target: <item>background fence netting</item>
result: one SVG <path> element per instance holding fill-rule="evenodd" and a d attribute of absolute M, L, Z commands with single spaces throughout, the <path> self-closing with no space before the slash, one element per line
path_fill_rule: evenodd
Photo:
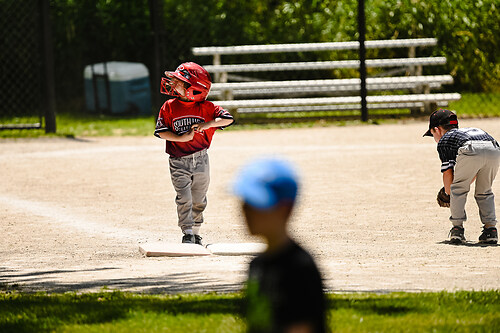
<path fill-rule="evenodd" d="M 43 66 L 41 24 L 41 13 L 38 1 L 20 0 L 0 0 L 0 7 L 0 102 L 0 128 L 40 128 L 43 124 L 43 99 L 42 92 Z"/>

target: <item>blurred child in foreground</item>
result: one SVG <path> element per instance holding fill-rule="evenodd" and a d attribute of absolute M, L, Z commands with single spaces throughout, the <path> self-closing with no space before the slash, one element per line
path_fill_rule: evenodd
<path fill-rule="evenodd" d="M 326 332 L 325 315 L 325 301 L 321 276 L 312 256 L 292 239 L 286 229 L 294 206 L 298 190 L 298 182 L 296 174 L 291 165 L 281 159 L 262 159 L 246 165 L 234 183 L 234 192 L 242 201 L 242 208 L 250 234 L 262 236 L 267 244 L 267 250 L 252 260 L 250 264 L 246 289 L 246 306 L 247 326 L 249 332 Z"/>

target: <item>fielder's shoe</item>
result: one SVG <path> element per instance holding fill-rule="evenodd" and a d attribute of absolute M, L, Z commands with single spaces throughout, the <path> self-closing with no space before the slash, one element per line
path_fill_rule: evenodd
<path fill-rule="evenodd" d="M 184 236 L 182 238 L 182 243 L 189 243 L 194 244 L 195 242 L 195 236 L 191 234 L 184 234 Z"/>
<path fill-rule="evenodd" d="M 488 228 L 483 228 L 483 231 L 479 238 L 479 243 L 490 244 L 497 244 L 498 240 L 498 235 L 496 227 L 492 227 Z"/>
<path fill-rule="evenodd" d="M 465 242 L 466 240 L 464 234 L 464 229 L 463 227 L 455 226 L 450 230 L 449 234 L 450 238 L 450 243 L 455 244 L 461 244 Z"/>
<path fill-rule="evenodd" d="M 199 245 L 203 245 L 202 242 L 202 237 L 199 235 L 194 235 L 195 239 L 195 243 Z"/>

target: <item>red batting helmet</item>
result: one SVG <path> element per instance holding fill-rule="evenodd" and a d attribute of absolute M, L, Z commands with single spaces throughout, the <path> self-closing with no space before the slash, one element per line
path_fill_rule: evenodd
<path fill-rule="evenodd" d="M 172 78 L 175 78 L 183 82 L 187 83 L 186 93 L 185 97 L 194 102 L 200 102 L 205 100 L 211 88 L 211 78 L 209 73 L 201 66 L 193 62 L 187 62 L 178 66 L 175 72 L 165 72 L 165 77 L 162 78 L 160 91 L 164 94 L 176 97 L 182 97 L 176 90 L 172 88 Z"/>

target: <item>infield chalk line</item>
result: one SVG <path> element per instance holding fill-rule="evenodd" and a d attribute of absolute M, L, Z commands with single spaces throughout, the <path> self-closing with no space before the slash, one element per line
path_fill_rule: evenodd
<path fill-rule="evenodd" d="M 155 152 L 153 151 L 163 152 L 162 148 L 160 148 L 153 146 L 107 146 L 105 147 L 98 147 L 75 149 L 66 149 L 49 151 L 29 152 L 23 152 L 7 153 L 0 156 L 0 158 L 4 157 L 8 157 L 37 158 L 68 157 L 66 156 L 76 157 L 87 154 L 106 153 L 136 152 Z"/>
<path fill-rule="evenodd" d="M 50 221 L 76 229 L 87 234 L 99 236 L 104 238 L 125 239 L 136 242 L 140 239 L 149 239 L 153 240 L 158 238 L 158 234 L 141 230 L 109 226 L 103 220 L 92 220 L 71 211 L 71 209 L 59 207 L 51 204 L 42 202 L 17 198 L 9 195 L 0 194 L 0 203 L 4 204 L 14 209 L 36 216 L 41 216 L 49 219 Z"/>
<path fill-rule="evenodd" d="M 314 145 L 315 144 L 305 145 L 290 145 L 286 144 L 282 145 L 266 145 L 265 147 L 257 145 L 250 145 L 246 146 L 242 145 L 236 146 L 215 146 L 209 149 L 213 151 L 222 150 L 236 151 L 245 150 L 256 150 L 263 151 L 279 149 L 279 150 L 292 151 L 321 151 L 319 152 L 328 151 L 358 151 L 381 150 L 404 149 L 413 148 L 420 149 L 418 148 L 428 149 L 429 145 L 435 148 L 436 144 L 414 144 L 411 143 L 407 144 L 352 144 L 324 145 L 320 144 Z"/>
<path fill-rule="evenodd" d="M 369 152 L 377 150 L 414 149 L 419 149 L 426 150 L 430 147 L 435 147 L 435 144 L 423 143 L 410 143 L 406 144 L 365 144 L 313 145 L 267 145 L 263 147 L 259 145 L 214 146 L 209 149 L 214 152 L 221 151 L 252 152 L 255 151 L 264 153 L 277 151 L 284 152 L 295 152 L 299 151 L 304 152 L 312 152 L 316 151 L 321 152 L 337 151 L 358 152 Z M 50 151 L 28 152 L 20 152 L 0 154 L 0 159 L 9 157 L 32 158 L 76 157 L 88 154 L 102 154 L 132 152 L 157 152 L 164 155 L 164 147 L 144 145 L 130 146 L 115 146 L 95 147 L 76 149 L 66 149 Z"/>

